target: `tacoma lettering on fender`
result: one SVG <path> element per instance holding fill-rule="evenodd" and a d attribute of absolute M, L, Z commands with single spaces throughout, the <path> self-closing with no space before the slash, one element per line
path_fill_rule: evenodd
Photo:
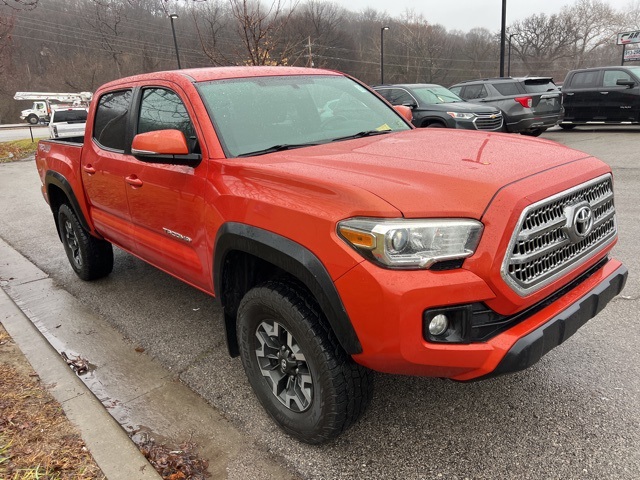
<path fill-rule="evenodd" d="M 340 73 L 316 69 L 272 67 L 229 67 L 153 73 L 118 80 L 102 86 L 93 97 L 83 143 L 41 141 L 36 159 L 43 189 L 72 268 L 84 281 L 99 278 L 112 272 L 113 244 L 219 299 L 224 310 L 224 326 L 230 354 L 240 356 L 250 383 L 267 412 L 289 434 L 307 443 L 320 443 L 338 435 L 358 419 L 372 397 L 372 371 L 441 377 L 468 381 L 525 369 L 568 338 L 622 290 L 628 271 L 609 254 L 617 239 L 613 180 L 610 168 L 600 160 L 551 142 L 476 131 L 412 129 L 408 107 L 392 107 L 359 81 Z"/>

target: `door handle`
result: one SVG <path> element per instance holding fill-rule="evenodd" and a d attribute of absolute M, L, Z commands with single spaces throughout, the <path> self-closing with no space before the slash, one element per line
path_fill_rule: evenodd
<path fill-rule="evenodd" d="M 87 174 L 91 175 L 96 173 L 96 169 L 90 164 L 86 164 L 88 165 L 83 166 L 83 169 Z"/>
<path fill-rule="evenodd" d="M 141 180 L 135 175 L 131 175 L 126 177 L 125 176 L 125 181 L 130 185 L 135 188 L 140 188 L 143 184 L 142 180 Z"/>
<path fill-rule="evenodd" d="M 575 94 L 572 92 L 566 92 L 565 95 L 569 96 L 573 96 Z"/>
<path fill-rule="evenodd" d="M 606 91 L 605 91 L 603 92 L 599 92 L 603 95 L 606 95 L 610 93 Z"/>

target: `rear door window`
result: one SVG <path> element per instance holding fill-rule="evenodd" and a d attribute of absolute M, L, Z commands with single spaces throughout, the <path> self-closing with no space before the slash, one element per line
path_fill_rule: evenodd
<path fill-rule="evenodd" d="M 125 151 L 127 119 L 130 107 L 132 94 L 131 90 L 124 90 L 105 94 L 100 98 L 96 112 L 94 124 L 93 137 L 98 144 L 103 147 L 119 151 Z"/>
<path fill-rule="evenodd" d="M 576 72 L 570 82 L 570 88 L 594 88 L 598 86 L 598 81 L 599 73 L 598 69 L 593 71 Z"/>
<path fill-rule="evenodd" d="M 513 96 L 521 94 L 515 82 L 507 83 L 503 82 L 501 83 L 493 83 L 492 85 L 501 95 L 506 96 Z"/>

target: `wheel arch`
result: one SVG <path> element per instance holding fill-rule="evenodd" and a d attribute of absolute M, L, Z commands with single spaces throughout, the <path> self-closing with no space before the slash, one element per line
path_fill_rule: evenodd
<path fill-rule="evenodd" d="M 59 207 L 64 203 L 68 203 L 73 210 L 84 229 L 88 232 L 92 231 L 84 215 L 79 203 L 69 182 L 61 173 L 49 170 L 45 176 L 45 185 L 47 192 L 47 196 L 52 213 L 54 217 L 55 224 L 59 235 L 58 214 Z"/>
<path fill-rule="evenodd" d="M 451 128 L 447 121 L 444 117 L 436 116 L 426 116 L 419 119 L 420 124 L 420 128 L 425 128 L 432 124 L 441 124 L 445 128 Z"/>
<path fill-rule="evenodd" d="M 214 290 L 224 310 L 224 321 L 227 343 L 230 355 L 238 356 L 238 349 L 235 318 L 240 301 L 246 292 L 263 281 L 279 276 L 292 277 L 313 296 L 326 317 L 342 348 L 350 355 L 362 352 L 362 347 L 331 277 L 319 259 L 307 248 L 289 239 L 263 229 L 235 222 L 228 222 L 220 228 L 216 237 L 213 264 Z"/>

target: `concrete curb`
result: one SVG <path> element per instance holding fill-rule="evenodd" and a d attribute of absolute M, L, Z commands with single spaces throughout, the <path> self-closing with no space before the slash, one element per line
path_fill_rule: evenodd
<path fill-rule="evenodd" d="M 124 432 L 128 431 L 141 435 L 141 439 L 151 438 L 160 444 L 178 445 L 186 441 L 197 444 L 198 455 L 209 462 L 208 470 L 213 479 L 242 480 L 249 478 L 261 478 L 265 480 L 292 480 L 299 477 L 288 469 L 280 457 L 275 456 L 241 432 L 201 397 L 181 382 L 175 372 L 168 370 L 149 355 L 142 353 L 104 318 L 89 309 L 7 243 L 0 238 L 0 285 L 4 291 L 0 308 L 0 321 L 10 323 L 16 318 L 26 322 L 25 326 L 4 326 L 23 352 L 29 357 L 31 337 L 36 337 L 40 343 L 33 350 L 49 353 L 41 364 L 53 363 L 62 364 L 63 370 L 82 386 L 62 396 L 61 403 L 77 396 L 92 397 L 105 417 L 111 417 L 129 446 L 137 450 Z M 139 473 L 140 464 L 119 457 L 116 451 L 117 470 L 106 474 L 109 479 L 139 479 L 152 478 Z M 74 375 L 59 356 L 62 351 L 71 355 L 78 355 L 90 362 L 89 372 L 80 378 Z M 103 437 L 100 427 L 92 425 L 93 418 L 90 414 L 88 429 Z M 134 473 L 121 473 L 125 464 L 129 467 L 135 464 Z M 94 450 L 81 431 L 92 454 Z M 151 470 L 155 477 L 156 472 L 150 466 L 142 472 Z M 40 374 L 34 360 L 31 365 Z M 103 466 L 95 454 L 98 465 Z M 71 412 L 68 417 L 74 422 Z"/>
<path fill-rule="evenodd" d="M 66 415 L 79 431 L 87 447 L 98 465 L 109 480 L 152 479 L 161 478 L 136 447 L 126 433 L 104 408 L 102 404 L 67 365 L 30 321 L 1 288 L 0 291 L 0 321 L 8 332 L 55 399 L 60 403 Z"/>

